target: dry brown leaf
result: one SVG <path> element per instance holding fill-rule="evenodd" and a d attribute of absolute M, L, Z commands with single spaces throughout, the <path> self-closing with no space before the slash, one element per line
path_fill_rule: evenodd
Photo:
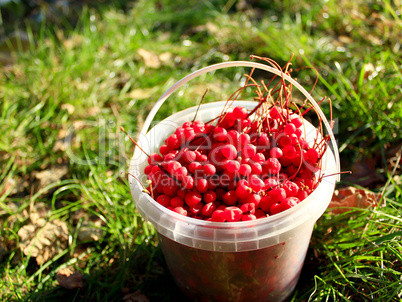
<path fill-rule="evenodd" d="M 25 255 L 35 257 L 38 265 L 40 265 L 46 262 L 54 256 L 58 254 L 67 247 L 68 239 L 68 229 L 67 224 L 63 221 L 56 219 L 52 221 L 47 221 L 44 217 L 43 208 L 41 208 L 42 212 L 39 211 L 34 207 L 29 215 L 31 223 L 24 226 L 18 231 L 18 235 L 20 238 L 20 248 Z"/>
<path fill-rule="evenodd" d="M 66 103 L 64 104 L 63 105 L 62 103 L 61 108 L 67 110 L 68 113 L 71 114 L 75 111 L 75 106 L 71 105 L 73 104 Z"/>
<path fill-rule="evenodd" d="M 34 173 L 35 178 L 39 180 L 39 189 L 45 187 L 50 184 L 58 181 L 68 173 L 68 170 L 67 166 L 57 166 L 59 167 L 54 167 L 50 169 Z"/>
<path fill-rule="evenodd" d="M 61 269 L 57 272 L 56 277 L 57 280 L 60 285 L 61 286 L 67 289 L 82 288 L 83 286 L 83 275 L 82 273 L 78 271 L 74 272 L 72 269 L 68 268 L 63 268 L 65 269 Z"/>
<path fill-rule="evenodd" d="M 351 168 L 352 174 L 345 177 L 344 180 L 348 182 L 360 185 L 366 187 L 373 184 L 380 182 L 384 182 L 384 176 L 379 173 L 377 173 L 376 169 L 377 159 L 372 157 L 366 157 L 359 161 L 356 161 Z"/>
<path fill-rule="evenodd" d="M 140 290 L 135 291 L 137 292 L 127 294 L 123 297 L 123 301 L 128 302 L 149 302 L 149 300 L 146 296 L 142 294 Z"/>
<path fill-rule="evenodd" d="M 331 213 L 338 214 L 343 213 L 349 211 L 347 208 L 353 207 L 358 208 L 373 208 L 377 206 L 380 199 L 382 195 L 362 189 L 358 189 L 354 187 L 347 187 L 335 191 L 331 201 L 328 207 Z"/>
<path fill-rule="evenodd" d="M 170 62 L 171 62 L 172 58 L 172 54 L 169 52 L 165 52 L 159 55 L 159 59 L 162 63 L 166 64 Z"/>
<path fill-rule="evenodd" d="M 100 228 L 102 224 L 102 220 L 97 220 L 92 224 L 88 222 L 84 222 L 78 231 L 78 240 L 83 241 L 97 241 L 101 239 L 104 233 L 104 231 Z"/>
<path fill-rule="evenodd" d="M 87 112 L 89 116 L 95 116 L 99 114 L 101 112 L 101 108 L 99 107 L 91 107 L 89 108 L 88 108 Z"/>
<path fill-rule="evenodd" d="M 14 188 L 16 184 L 15 180 L 11 178 L 9 178 L 5 183 L 3 188 L 0 192 L 0 197 L 7 192 L 11 191 Z"/>
<path fill-rule="evenodd" d="M 161 62 L 158 56 L 152 52 L 141 48 L 137 51 L 142 58 L 146 66 L 152 68 L 159 68 L 161 64 Z"/>
<path fill-rule="evenodd" d="M 155 95 L 156 89 L 157 88 L 143 88 L 145 89 L 138 88 L 140 89 L 135 89 L 133 90 L 128 94 L 130 98 L 136 99 L 138 100 L 150 98 L 151 96 Z"/>

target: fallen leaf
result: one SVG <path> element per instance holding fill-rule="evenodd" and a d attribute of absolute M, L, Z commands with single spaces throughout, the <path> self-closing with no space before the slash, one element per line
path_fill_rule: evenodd
<path fill-rule="evenodd" d="M 378 174 L 376 170 L 377 158 L 367 157 L 355 162 L 351 168 L 352 174 L 345 177 L 344 181 L 355 184 L 365 187 L 380 182 L 384 182 L 384 177 L 379 172 Z"/>
<path fill-rule="evenodd" d="M 77 236 L 79 241 L 99 241 L 102 237 L 104 233 L 104 231 L 100 228 L 102 223 L 102 221 L 101 220 L 97 220 L 92 224 L 88 222 L 84 222 L 80 228 L 79 228 Z"/>
<path fill-rule="evenodd" d="M 349 207 L 358 208 L 373 208 L 377 206 L 380 199 L 381 199 L 381 195 L 373 192 L 353 187 L 349 187 L 343 188 L 335 191 L 333 195 L 332 199 L 328 207 L 331 213 L 338 214 L 346 212 L 350 210 Z M 383 200 L 383 206 L 385 203 Z"/>
<path fill-rule="evenodd" d="M 61 105 L 61 109 L 67 110 L 68 113 L 71 114 L 75 111 L 75 106 L 71 105 L 73 104 L 66 103 Z"/>
<path fill-rule="evenodd" d="M 29 215 L 30 223 L 19 229 L 18 234 L 20 238 L 20 242 L 19 246 L 25 255 L 35 257 L 38 265 L 43 264 L 66 248 L 68 243 L 68 229 L 67 224 L 63 221 L 56 219 L 48 221 L 44 218 L 46 214 L 46 208 L 44 207 L 39 209 L 34 207 Z"/>
<path fill-rule="evenodd" d="M 57 272 L 56 277 L 57 280 L 60 285 L 61 286 L 67 289 L 82 288 L 83 286 L 83 275 L 82 273 L 78 271 L 74 272 L 72 269 L 68 268 L 65 268 L 61 269 Z"/>
<path fill-rule="evenodd" d="M 140 290 L 135 291 L 137 292 L 127 294 L 123 297 L 123 301 L 128 302 L 149 302 L 149 300 L 146 296 L 142 294 Z"/>
<path fill-rule="evenodd" d="M 169 52 L 165 52 L 159 55 L 159 59 L 162 63 L 166 64 L 170 62 L 172 59 L 172 54 Z"/>
<path fill-rule="evenodd" d="M 156 90 L 156 86 L 155 88 L 146 88 L 140 89 L 142 88 L 132 90 L 128 95 L 130 98 L 139 100 L 144 99 L 150 98 L 151 96 L 155 95 Z"/>
<path fill-rule="evenodd" d="M 152 52 L 141 48 L 137 51 L 142 58 L 146 66 L 152 68 L 159 68 L 161 64 L 161 62 L 158 56 Z"/>
<path fill-rule="evenodd" d="M 99 114 L 101 112 L 101 108 L 99 107 L 91 107 L 89 108 L 88 108 L 87 112 L 89 116 L 95 116 Z"/>
<path fill-rule="evenodd" d="M 10 178 L 8 178 L 5 183 L 3 188 L 0 192 L 0 197 L 4 195 L 2 194 L 8 193 L 15 187 L 16 183 L 14 179 Z"/>
<path fill-rule="evenodd" d="M 58 181 L 68 173 L 68 169 L 67 166 L 61 166 L 57 167 L 54 167 L 50 169 L 34 173 L 35 178 L 39 180 L 39 189 L 45 187 L 50 184 Z"/>

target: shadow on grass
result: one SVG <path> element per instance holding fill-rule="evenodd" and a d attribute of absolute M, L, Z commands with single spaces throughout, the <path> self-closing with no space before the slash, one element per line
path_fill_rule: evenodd
<path fill-rule="evenodd" d="M 182 295 L 169 272 L 160 248 L 146 243 L 137 246 L 126 255 L 126 261 L 123 260 L 124 250 L 119 251 L 121 256 L 116 265 L 111 265 L 105 268 L 92 269 L 90 274 L 84 274 L 82 288 L 66 289 L 59 285 L 50 288 L 40 289 L 35 289 L 24 296 L 21 301 L 47 301 L 51 302 L 62 301 L 144 301 L 141 296 L 133 297 L 130 299 L 129 295 L 139 291 L 138 295 L 143 295 L 151 301 L 187 301 L 186 297 Z"/>

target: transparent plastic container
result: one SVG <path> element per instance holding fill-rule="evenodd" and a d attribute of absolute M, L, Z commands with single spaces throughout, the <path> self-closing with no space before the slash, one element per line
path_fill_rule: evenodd
<path fill-rule="evenodd" d="M 321 110 L 312 97 L 294 79 L 288 78 L 290 82 L 302 92 L 316 108 L 331 138 L 331 145 L 323 156 L 322 171 L 327 176 L 307 198 L 292 208 L 280 213 L 266 218 L 241 222 L 213 222 L 195 219 L 178 214 L 162 206 L 145 193 L 140 183 L 133 177 L 129 178 L 131 192 L 138 210 L 144 219 L 152 223 L 159 234 L 159 242 L 170 271 L 178 286 L 185 295 L 195 301 L 283 301 L 291 294 L 297 284 L 304 261 L 314 225 L 326 209 L 331 199 L 340 170 L 338 149 L 329 124 Z M 174 132 L 176 128 L 184 122 L 192 120 L 198 107 L 193 107 L 174 114 L 156 125 L 147 133 L 148 128 L 155 114 L 167 97 L 179 87 L 196 76 L 221 68 L 241 66 L 255 67 L 280 75 L 277 70 L 263 64 L 251 62 L 228 62 L 210 66 L 195 72 L 173 85 L 159 100 L 144 123 L 138 142 L 145 152 L 150 153 L 156 152 L 167 136 Z M 143 172 L 147 162 L 147 156 L 136 147 L 130 166 L 130 172 L 145 185 L 146 177 Z M 220 114 L 226 101 L 200 105 L 197 116 L 199 120 L 208 121 Z M 307 140 L 313 140 L 318 132 L 310 123 L 306 122 L 306 130 Z M 232 106 L 240 105 L 252 110 L 257 102 L 237 101 Z"/>

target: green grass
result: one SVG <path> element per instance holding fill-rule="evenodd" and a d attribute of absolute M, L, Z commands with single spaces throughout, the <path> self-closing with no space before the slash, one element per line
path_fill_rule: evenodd
<path fill-rule="evenodd" d="M 139 289 L 152 301 L 177 301 L 181 299 L 158 247 L 155 229 L 142 220 L 131 197 L 125 174 L 133 149 L 132 143 L 119 131 L 120 125 L 134 135 L 138 132 L 147 114 L 158 97 L 176 81 L 196 69 L 227 60 L 248 60 L 250 54 L 270 57 L 283 64 L 294 54 L 293 65 L 295 75 L 304 86 L 311 88 L 314 82 L 315 71 L 299 67 L 314 66 L 321 76 L 313 95 L 318 98 L 327 94 L 332 100 L 343 171 L 370 158 L 375 161 L 374 169 L 383 178 L 366 186 L 370 190 L 383 193 L 383 207 L 372 209 L 354 209 L 339 216 L 326 212 L 316 225 L 300 281 L 291 301 L 400 301 L 402 297 L 401 275 L 402 267 L 401 226 L 402 207 L 400 167 L 394 170 L 401 144 L 402 101 L 400 33 L 402 25 L 401 8 L 388 1 L 317 1 L 312 4 L 275 1 L 268 5 L 258 1 L 243 8 L 238 1 L 141 1 L 132 2 L 106 2 L 92 7 L 74 8 L 74 15 L 37 23 L 28 18 L 13 27 L 3 22 L 2 32 L 9 35 L 16 27 L 28 34 L 26 40 L 1 44 L 14 49 L 4 52 L 9 61 L 0 67 L 0 224 L 0 295 L 3 301 L 120 301 L 125 294 Z M 30 223 L 28 214 L 42 203 L 47 207 L 43 217 L 49 222 L 60 220 L 68 226 L 67 246 L 41 264 L 32 257 L 21 252 L 19 230 Z M 242 76 L 242 70 L 226 70 L 198 79 L 168 101 L 157 115 L 157 120 L 197 103 L 208 86 L 212 87 L 205 101 L 227 99 Z M 57 284 L 56 277 L 58 269 L 71 267 L 83 273 L 85 287 L 68 291 Z M 139 52 L 140 47 L 161 57 L 156 69 L 145 64 Z M 83 239 L 78 235 L 86 227 L 94 227 L 100 240 Z M 67 168 L 60 176 L 53 172 L 44 178 L 37 173 L 63 167 Z M 325 103 L 322 108 L 329 115 L 329 105 Z M 1 7 L 2 16 L 11 7 Z M 47 8 L 44 1 L 39 3 L 43 10 Z M 19 6 L 15 16 L 25 7 Z"/>

